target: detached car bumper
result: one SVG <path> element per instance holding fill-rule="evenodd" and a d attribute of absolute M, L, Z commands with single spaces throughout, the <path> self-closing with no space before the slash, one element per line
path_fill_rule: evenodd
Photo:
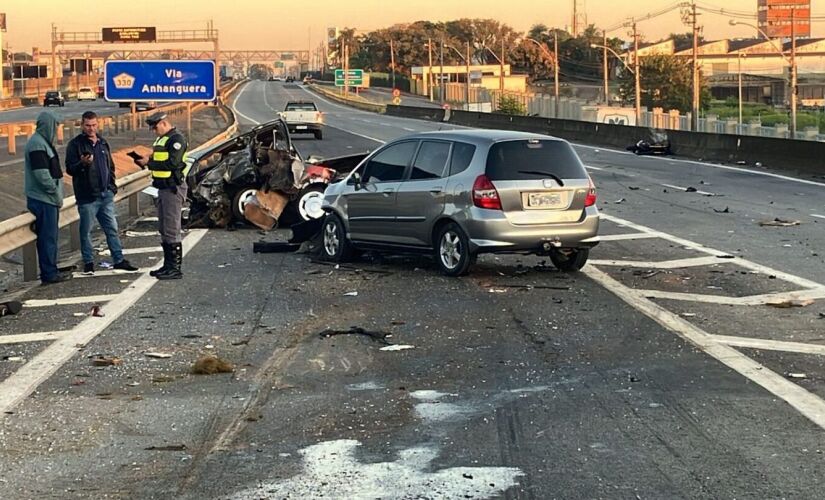
<path fill-rule="evenodd" d="M 570 223 L 520 225 L 512 224 L 502 212 L 480 209 L 474 210 L 472 218 L 462 222 L 470 240 L 470 244 L 472 252 L 489 253 L 499 252 L 536 253 L 546 252 L 546 243 L 556 248 L 587 248 L 596 246 L 599 242 L 598 232 L 600 219 L 596 207 L 587 207 L 583 219 Z"/>

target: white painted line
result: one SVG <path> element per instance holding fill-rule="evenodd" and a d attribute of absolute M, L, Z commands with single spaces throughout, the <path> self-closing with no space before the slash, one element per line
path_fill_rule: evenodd
<path fill-rule="evenodd" d="M 589 165 L 585 165 L 586 168 L 590 170 L 595 170 L 600 171 L 605 170 L 605 169 L 601 167 L 597 167 Z"/>
<path fill-rule="evenodd" d="M 353 135 L 354 135 L 376 142 L 380 144 L 384 144 L 387 142 L 382 140 L 369 136 L 339 127 L 331 125 L 327 123 L 325 126 L 337 129 Z"/>
<path fill-rule="evenodd" d="M 148 237 L 160 235 L 158 231 L 125 231 L 125 237 Z"/>
<path fill-rule="evenodd" d="M 123 249 L 123 255 L 130 255 L 152 253 L 161 253 L 163 250 L 163 248 L 159 246 L 155 247 L 144 247 Z M 111 254 L 110 249 L 105 249 L 98 252 L 99 256 L 110 256 Z"/>
<path fill-rule="evenodd" d="M 731 347 L 718 343 L 706 332 L 675 314 L 670 312 L 647 299 L 638 291 L 624 286 L 603 272 L 592 266 L 587 266 L 582 270 L 586 275 L 606 288 L 622 300 L 687 341 L 691 342 L 704 352 L 786 402 L 819 427 L 825 429 L 825 401 L 749 358 Z"/>
<path fill-rule="evenodd" d="M 798 183 L 822 187 L 825 187 L 825 183 L 795 178 L 783 175 L 766 172 L 755 171 L 743 168 L 709 163 L 700 161 L 671 158 L 667 158 L 667 161 L 672 162 L 685 163 L 699 165 L 707 167 L 733 171 L 758 176 L 770 177 Z M 630 152 L 612 149 L 608 147 L 593 146 L 576 143 L 574 143 L 575 146 L 594 150 L 601 150 L 608 151 L 612 153 L 627 155 L 635 155 Z M 639 156 L 639 158 L 660 159 L 663 157 L 650 157 Z"/>
<path fill-rule="evenodd" d="M 105 316 L 101 317 L 90 316 L 66 334 L 61 336 L 13 374 L 0 383 L 0 418 L 17 405 L 68 361 L 87 344 L 127 311 L 159 281 L 146 273 L 104 308 Z M 183 242 L 184 255 L 196 245 L 206 233 L 206 230 L 191 230 Z"/>
<path fill-rule="evenodd" d="M 145 216 L 147 217 L 142 217 L 138 219 L 137 218 L 137 222 L 158 222 L 158 217 L 156 216 Z"/>
<path fill-rule="evenodd" d="M 662 269 L 673 269 L 704 266 L 718 264 L 723 264 L 729 261 L 712 256 L 707 257 L 701 257 L 671 260 L 667 261 L 640 261 L 618 260 L 589 260 L 588 262 L 595 265 L 628 267 Z"/>
<path fill-rule="evenodd" d="M 810 214 L 810 216 L 818 218 L 825 219 L 825 215 L 814 214 Z"/>
<path fill-rule="evenodd" d="M 405 127 L 401 127 L 403 130 L 411 132 L 416 132 L 416 129 Z"/>
<path fill-rule="evenodd" d="M 0 345 L 5 344 L 11 344 L 55 340 L 60 337 L 69 334 L 71 331 L 53 331 L 51 332 L 41 332 L 25 334 L 0 335 Z"/>
<path fill-rule="evenodd" d="M 255 120 L 239 111 L 236 106 L 236 105 L 240 98 L 250 85 L 251 86 L 252 82 L 247 82 L 235 98 L 232 103 L 231 109 L 238 115 L 251 122 L 256 125 L 260 123 L 259 121 Z"/>
<path fill-rule="evenodd" d="M 118 296 L 113 294 L 109 294 L 107 295 L 95 295 L 89 296 L 67 297 L 55 299 L 33 299 L 24 301 L 23 306 L 27 308 L 38 307 L 44 307 L 66 305 L 109 302 Z"/>
<path fill-rule="evenodd" d="M 825 355 L 825 346 L 822 345 L 764 339 L 750 338 L 729 336 L 711 335 L 712 339 L 723 344 L 736 347 L 744 347 L 758 349 L 809 354 L 821 355 Z"/>
<path fill-rule="evenodd" d="M 642 232 L 654 234 L 663 239 L 673 242 L 690 249 L 716 256 L 729 255 L 729 253 L 720 251 L 679 237 L 657 231 L 621 218 L 601 213 L 601 218 L 636 230 Z M 780 279 L 806 288 L 815 289 L 822 287 L 822 284 L 797 276 L 767 267 L 742 258 L 738 258 L 732 261 L 741 267 L 767 275 L 773 275 Z"/>
<path fill-rule="evenodd" d="M 644 239 L 659 238 L 660 235 L 653 233 L 630 233 L 628 234 L 621 234 L 599 235 L 600 242 Z M 604 217 L 604 214 L 599 214 L 603 217 Z"/>
<path fill-rule="evenodd" d="M 94 274 L 85 274 L 82 272 L 73 272 L 73 278 L 77 279 L 90 278 L 100 277 L 123 276 L 137 275 L 141 274 L 141 271 L 129 271 L 114 269 L 108 270 L 96 270 Z"/>
<path fill-rule="evenodd" d="M 0 167 L 4 167 L 12 165 L 19 163 L 21 163 L 25 160 L 21 159 L 14 159 L 16 160 L 11 160 L 4 162 L 0 163 Z"/>
<path fill-rule="evenodd" d="M 662 183 L 661 186 L 667 187 L 681 191 L 686 192 L 687 192 L 687 187 L 678 186 L 676 185 L 666 184 Z M 706 196 L 718 196 L 717 194 L 709 192 L 698 190 L 695 193 Z"/>
<path fill-rule="evenodd" d="M 636 289 L 640 294 L 646 298 L 654 298 L 707 303 L 727 305 L 752 306 L 766 305 L 771 302 L 779 302 L 788 300 L 821 299 L 825 298 L 825 288 L 787 292 L 782 292 L 738 297 L 704 294 L 676 292 L 672 292 L 657 290 Z"/>

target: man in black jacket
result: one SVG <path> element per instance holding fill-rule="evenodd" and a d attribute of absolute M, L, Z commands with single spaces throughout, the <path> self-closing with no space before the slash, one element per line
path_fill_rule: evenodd
<path fill-rule="evenodd" d="M 97 115 L 90 110 L 82 115 L 82 133 L 71 140 L 67 146 L 66 155 L 66 172 L 73 177 L 73 186 L 80 218 L 79 225 L 81 252 L 84 263 L 84 273 L 93 275 L 95 266 L 92 244 L 90 234 L 95 217 L 105 234 L 114 264 L 114 268 L 127 271 L 138 271 L 123 257 L 122 246 L 119 236 L 114 204 L 114 196 L 117 191 L 116 183 L 115 168 L 109 145 L 98 133 Z"/>

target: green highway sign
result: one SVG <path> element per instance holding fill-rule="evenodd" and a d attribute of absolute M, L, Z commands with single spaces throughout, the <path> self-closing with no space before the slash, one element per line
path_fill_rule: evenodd
<path fill-rule="evenodd" d="M 364 73 L 362 69 L 350 69 L 348 71 L 346 84 L 350 86 L 362 86 L 364 82 Z M 335 85 L 341 87 L 345 86 L 344 70 L 338 68 L 335 72 Z"/>

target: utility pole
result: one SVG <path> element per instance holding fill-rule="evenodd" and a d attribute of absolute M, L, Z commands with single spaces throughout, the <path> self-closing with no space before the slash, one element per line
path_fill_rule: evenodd
<path fill-rule="evenodd" d="M 555 118 L 559 117 L 560 96 L 559 75 L 559 61 L 558 38 L 558 30 L 554 30 L 554 83 L 555 105 Z"/>
<path fill-rule="evenodd" d="M 58 81 L 58 75 L 59 69 L 57 66 L 57 57 L 56 53 L 57 43 L 57 37 L 56 26 L 52 22 L 51 52 L 52 80 L 52 90 L 59 90 Z"/>
<path fill-rule="evenodd" d="M 693 35 L 693 87 L 692 110 L 692 131 L 698 131 L 700 102 L 700 87 L 701 83 L 700 78 L 698 56 L 699 27 L 697 21 L 697 9 L 695 0 L 691 4 L 691 16 Z"/>
<path fill-rule="evenodd" d="M 440 67 L 439 84 L 439 88 L 440 102 L 443 104 L 445 100 L 444 75 L 444 37 L 442 36 L 440 48 Z"/>
<path fill-rule="evenodd" d="M 608 71 L 609 73 L 608 56 L 608 44 L 607 32 L 603 30 L 603 62 L 604 84 L 604 101 L 605 105 L 609 105 L 609 79 Z"/>
<path fill-rule="evenodd" d="M 344 46 L 343 51 L 344 59 L 343 63 L 344 69 L 344 97 L 348 99 L 349 87 L 349 48 L 345 38 L 343 38 Z"/>
<path fill-rule="evenodd" d="M 790 139 L 796 139 L 797 123 L 797 109 L 798 87 L 798 80 L 796 58 L 796 30 L 795 9 L 791 8 L 791 58 L 790 62 L 791 66 L 791 97 L 790 95 L 791 108 Z"/>
<path fill-rule="evenodd" d="M 573 0 L 573 14 L 571 28 L 572 33 L 573 37 L 578 37 L 578 28 L 577 24 L 578 12 L 578 0 Z"/>
<path fill-rule="evenodd" d="M 390 39 L 390 53 L 391 59 L 392 81 L 392 86 L 394 90 L 396 87 L 396 78 L 395 67 L 394 46 L 393 41 L 394 40 Z"/>
<path fill-rule="evenodd" d="M 429 58 L 428 77 L 428 91 L 430 103 L 434 101 L 433 84 L 432 65 L 433 67 L 432 41 L 432 38 L 428 38 L 428 54 Z"/>
<path fill-rule="evenodd" d="M 500 68 L 499 89 L 501 94 L 500 98 L 503 98 L 504 92 L 504 78 L 505 44 L 504 37 L 502 32 L 501 39 L 501 47 Z"/>
<path fill-rule="evenodd" d="M 634 19 L 632 27 L 633 31 L 634 46 L 635 86 L 635 109 L 636 127 L 641 126 L 641 99 L 640 76 L 639 44 L 639 36 L 637 28 L 637 24 Z"/>
<path fill-rule="evenodd" d="M 466 100 L 467 106 L 466 110 L 470 112 L 470 55 L 471 57 L 470 51 L 471 43 L 468 39 L 467 44 L 466 57 L 465 61 L 466 67 Z"/>
<path fill-rule="evenodd" d="M 742 74 L 742 58 L 744 54 L 740 52 L 738 56 L 738 86 L 739 116 L 739 130 L 738 134 L 742 136 L 743 108 L 743 97 Z"/>

